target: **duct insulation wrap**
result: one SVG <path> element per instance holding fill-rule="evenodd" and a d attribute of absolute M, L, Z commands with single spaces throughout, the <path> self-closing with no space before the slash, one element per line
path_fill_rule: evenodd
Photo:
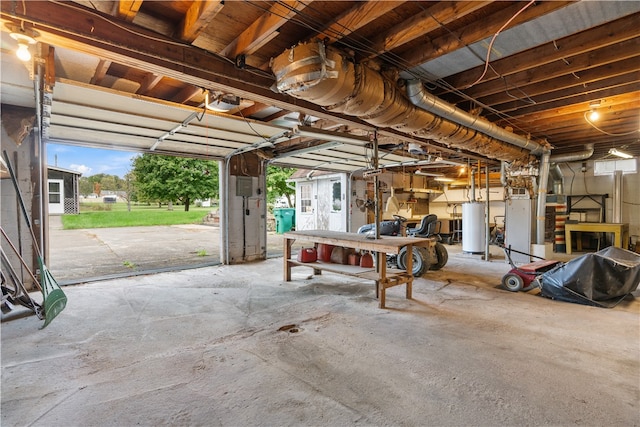
<path fill-rule="evenodd" d="M 486 236 L 485 223 L 485 203 L 481 202 L 462 203 L 462 251 L 468 253 L 484 253 Z"/>
<path fill-rule="evenodd" d="M 275 88 L 280 92 L 320 105 L 329 111 L 358 117 L 374 126 L 393 128 L 401 132 L 437 141 L 451 147 L 463 149 L 503 161 L 529 163 L 531 154 L 529 150 L 503 141 L 430 112 L 413 104 L 395 82 L 383 76 L 380 72 L 362 64 L 356 64 L 339 50 L 326 46 L 321 42 L 309 42 L 293 47 L 272 60 L 271 67 L 276 79 Z"/>

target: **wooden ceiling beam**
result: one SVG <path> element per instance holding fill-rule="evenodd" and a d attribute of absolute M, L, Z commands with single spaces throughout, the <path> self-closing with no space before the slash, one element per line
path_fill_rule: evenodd
<path fill-rule="evenodd" d="M 640 80 L 633 81 L 629 79 L 633 77 L 637 79 L 640 75 L 635 72 L 636 76 L 622 75 L 615 79 L 617 84 L 613 85 L 614 80 L 607 80 L 605 85 L 602 89 L 595 86 L 590 86 L 589 90 L 579 87 L 563 90 L 547 94 L 543 97 L 536 98 L 536 104 L 530 105 L 523 104 L 523 101 L 515 101 L 509 104 L 504 104 L 500 106 L 494 106 L 503 114 L 510 114 L 511 117 L 517 117 L 541 111 L 558 108 L 567 104 L 578 104 L 591 101 L 597 99 L 607 98 L 624 94 L 640 89 Z M 487 120 L 497 120 L 498 118 L 491 115 L 486 115 Z"/>
<path fill-rule="evenodd" d="M 234 116 L 249 117 L 271 107 L 270 105 L 258 102 L 257 102 L 253 104 L 253 105 L 246 108 L 242 109 L 235 113 L 234 112 Z"/>
<path fill-rule="evenodd" d="M 524 6 L 520 1 L 502 10 L 457 30 L 448 33 L 435 39 L 425 41 L 421 49 L 412 49 L 406 52 L 399 53 L 407 67 L 411 68 L 444 55 L 492 36 L 512 17 Z M 539 2 L 528 8 L 514 19 L 508 28 L 521 24 L 573 3 L 572 1 L 552 1 L 548 2 Z"/>
<path fill-rule="evenodd" d="M 206 0 L 204 1 L 194 1 L 185 14 L 177 29 L 175 34 L 177 38 L 192 43 L 224 7 L 224 0 Z"/>
<path fill-rule="evenodd" d="M 513 55 L 508 56 L 491 62 L 491 66 L 494 71 L 488 71 L 480 83 L 497 79 L 501 76 L 507 76 L 564 59 L 568 60 L 572 57 L 619 43 L 637 37 L 638 33 L 637 24 L 640 18 L 640 14 L 634 14 L 563 38 L 556 41 L 544 44 Z M 475 81 L 483 73 L 484 65 L 479 66 L 446 78 L 447 83 L 458 89 L 465 89 Z"/>
<path fill-rule="evenodd" d="M 171 99 L 172 102 L 181 103 L 185 103 L 191 99 L 195 96 L 203 93 L 202 88 L 190 85 L 186 85 L 175 95 Z"/>
<path fill-rule="evenodd" d="M 535 126 L 538 123 L 545 123 L 549 124 L 556 123 L 562 123 L 569 116 L 573 115 L 581 118 L 583 114 L 591 109 L 590 102 L 594 99 L 589 99 L 579 104 L 570 105 L 527 114 L 516 117 L 517 121 L 524 121 Z M 608 109 L 611 111 L 627 111 L 631 109 L 632 113 L 638 115 L 638 109 L 640 109 L 640 92 L 636 91 L 613 96 L 602 100 L 598 109 L 601 113 Z"/>
<path fill-rule="evenodd" d="M 112 61 L 103 59 L 100 60 L 96 69 L 93 76 L 90 81 L 90 84 L 99 85 L 105 77 L 108 70 L 111 65 Z"/>
<path fill-rule="evenodd" d="M 157 74 L 151 73 L 147 73 L 144 78 L 139 88 L 136 92 L 138 94 L 147 94 L 162 80 L 163 76 Z"/>
<path fill-rule="evenodd" d="M 276 31 L 291 18 L 308 6 L 312 1 L 285 0 L 274 3 L 268 11 L 255 21 L 232 42 L 219 53 L 224 56 L 232 59 L 241 54 L 250 54 L 254 52 L 276 36 Z"/>
<path fill-rule="evenodd" d="M 391 11 L 405 2 L 406 0 L 401 1 L 385 1 L 381 2 L 375 1 L 359 1 L 350 9 L 343 13 L 325 27 L 321 32 L 314 35 L 310 39 L 317 38 L 323 40 L 327 39 L 329 44 L 333 43 L 345 37 L 361 28 L 369 23 Z"/>
<path fill-rule="evenodd" d="M 280 111 L 270 115 L 264 118 L 263 121 L 268 122 L 275 120 L 288 114 L 292 112 L 291 111 L 284 109 Z"/>
<path fill-rule="evenodd" d="M 552 79 L 573 73 L 577 74 L 576 79 L 580 79 L 580 73 L 586 70 L 637 56 L 640 46 L 640 36 L 613 45 L 564 59 L 568 62 L 560 60 L 537 67 L 532 67 L 505 77 L 506 82 L 501 79 L 479 84 L 465 90 L 464 93 L 471 98 L 476 99 L 497 93 L 504 92 L 505 90 L 516 91 L 521 87 L 534 83 L 540 83 L 548 80 L 550 87 L 558 87 Z"/>
<path fill-rule="evenodd" d="M 538 103 L 596 90 L 631 82 L 637 80 L 639 74 L 638 67 L 640 56 L 590 69 L 580 73 L 579 80 L 572 74 L 556 78 L 553 87 L 546 82 L 537 83 L 521 87 L 518 91 L 512 92 L 506 91 L 477 99 L 480 103 L 491 106 L 503 112 L 511 110 L 510 106 L 517 108 L 525 105 L 528 97 Z M 515 102 L 514 98 L 521 98 Z M 626 75 L 629 80 L 624 80 Z"/>
<path fill-rule="evenodd" d="M 434 3 L 426 3 L 430 6 L 420 13 L 401 23 L 396 25 L 386 32 L 373 39 L 371 43 L 371 50 L 376 53 L 369 54 L 367 58 L 371 58 L 397 48 L 459 18 L 476 11 L 492 3 L 492 1 L 479 1 L 465 2 L 445 1 Z"/>
<path fill-rule="evenodd" d="M 118 3 L 117 17 L 121 18 L 128 22 L 133 22 L 141 6 L 142 6 L 143 0 L 119 0 Z"/>

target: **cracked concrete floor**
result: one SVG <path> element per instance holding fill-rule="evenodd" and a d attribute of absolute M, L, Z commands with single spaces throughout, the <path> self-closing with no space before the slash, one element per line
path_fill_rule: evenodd
<path fill-rule="evenodd" d="M 246 265 L 220 266 L 95 282 L 63 288 L 69 299 L 66 309 L 44 330 L 38 329 L 42 322 L 32 316 L 2 323 L 2 372 L 1 421 L 3 426 L 80 426 L 187 425 L 191 426 L 374 425 L 412 426 L 421 425 L 467 426 L 524 425 L 640 425 L 640 301 L 631 297 L 612 310 L 552 301 L 529 293 L 510 293 L 497 286 L 508 267 L 504 262 L 486 262 L 452 252 L 448 266 L 414 281 L 414 299 L 405 300 L 403 285 L 387 291 L 388 309 L 378 309 L 372 282 L 326 273 L 311 278 L 311 268 L 294 268 L 292 282 L 282 282 L 282 258 Z"/>

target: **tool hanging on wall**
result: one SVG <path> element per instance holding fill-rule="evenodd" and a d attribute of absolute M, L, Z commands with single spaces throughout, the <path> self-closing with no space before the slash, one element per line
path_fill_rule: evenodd
<path fill-rule="evenodd" d="M 16 192 L 16 195 L 26 223 L 31 235 L 34 249 L 36 253 L 40 271 L 40 284 L 38 285 L 43 295 L 43 302 L 45 322 L 42 328 L 44 328 L 65 308 L 67 300 L 66 296 L 46 266 L 43 259 L 43 253 L 39 246 L 27 211 L 19 187 L 18 182 L 7 151 L 3 149 L 3 154 L 6 166 L 9 173 Z M 9 242 L 8 237 L 2 229 L 2 233 Z M 34 276 L 34 283 L 38 283 Z"/>

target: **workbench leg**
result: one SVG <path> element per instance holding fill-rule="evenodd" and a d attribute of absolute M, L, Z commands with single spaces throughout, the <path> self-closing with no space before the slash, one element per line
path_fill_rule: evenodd
<path fill-rule="evenodd" d="M 283 258 L 284 264 L 284 281 L 291 281 L 291 266 L 289 262 L 291 255 L 291 247 L 293 243 L 293 240 L 284 237 L 284 248 L 283 252 L 284 252 Z"/>
<path fill-rule="evenodd" d="M 379 278 L 377 287 L 379 290 L 379 308 L 385 308 L 386 298 L 386 267 L 387 269 L 386 260 L 386 253 L 378 252 L 377 255 Z"/>
<path fill-rule="evenodd" d="M 571 231 L 567 230 L 565 230 L 565 238 L 566 250 L 566 254 L 572 254 L 572 248 Z"/>

